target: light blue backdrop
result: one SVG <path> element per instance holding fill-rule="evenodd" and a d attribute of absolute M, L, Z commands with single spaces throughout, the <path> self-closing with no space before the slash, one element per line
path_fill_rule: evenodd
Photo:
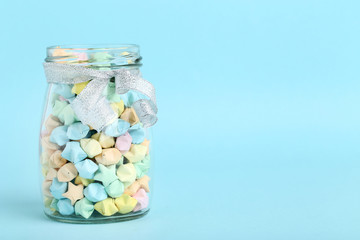
<path fill-rule="evenodd" d="M 359 1 L 327 1 L 323 0 L 279 1 L 117 1 L 5 1 L 0 2 L 1 117 L 0 228 L 1 239 L 153 239 L 252 239 L 281 240 L 360 239 L 360 67 L 360 28 Z M 46 85 L 41 64 L 45 56 L 45 46 L 75 43 L 138 43 L 144 59 L 143 74 L 157 87 L 159 121 L 155 128 L 156 171 L 154 196 L 152 210 L 145 218 L 129 222 L 94 226 L 63 224 L 48 220 L 42 213 L 38 182 L 38 134 Z"/>

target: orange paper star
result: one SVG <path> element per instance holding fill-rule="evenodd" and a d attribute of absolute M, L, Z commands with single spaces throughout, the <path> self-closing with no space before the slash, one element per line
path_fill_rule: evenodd
<path fill-rule="evenodd" d="M 144 189 L 146 192 L 150 192 L 149 185 L 150 178 L 146 175 L 144 175 L 144 176 L 136 181 L 139 183 L 140 187 Z"/>
<path fill-rule="evenodd" d="M 71 204 L 74 205 L 76 201 L 81 199 L 84 198 L 83 192 L 84 186 L 82 184 L 78 185 L 74 185 L 73 183 L 69 182 L 68 185 L 68 191 L 61 195 L 71 200 Z"/>

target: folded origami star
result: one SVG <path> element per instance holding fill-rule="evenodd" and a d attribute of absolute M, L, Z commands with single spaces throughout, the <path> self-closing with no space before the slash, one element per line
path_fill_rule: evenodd
<path fill-rule="evenodd" d="M 92 202 L 85 198 L 83 198 L 75 203 L 75 213 L 76 215 L 80 215 L 87 219 L 91 216 L 94 210 L 94 206 Z"/>
<path fill-rule="evenodd" d="M 71 201 L 71 205 L 74 205 L 76 201 L 81 199 L 84 198 L 83 192 L 84 186 L 82 184 L 78 185 L 75 185 L 70 182 L 68 184 L 68 191 L 63 194 L 62 195 L 67 198 Z"/>
<path fill-rule="evenodd" d="M 127 132 L 126 133 L 116 138 L 116 142 L 115 145 L 118 150 L 120 150 L 121 153 L 124 154 L 128 152 L 131 146 L 132 139 L 131 135 Z"/>
<path fill-rule="evenodd" d="M 99 142 L 94 139 L 90 138 L 85 138 L 80 140 L 80 144 L 81 148 L 82 148 L 89 158 L 92 158 L 96 156 L 97 155 L 101 154 L 102 150 L 102 148 Z"/>
<path fill-rule="evenodd" d="M 116 148 L 110 148 L 106 149 L 103 149 L 101 154 L 97 155 L 95 158 L 98 163 L 106 166 L 116 164 L 122 159 L 122 155 L 120 151 Z"/>
<path fill-rule="evenodd" d="M 87 159 L 84 160 L 79 162 L 75 164 L 75 166 L 79 173 L 79 176 L 86 179 L 93 179 L 94 177 L 95 172 L 98 170 L 98 165 L 91 160 Z"/>
<path fill-rule="evenodd" d="M 59 126 L 52 130 L 50 137 L 50 141 L 57 144 L 57 145 L 62 146 L 69 142 L 69 139 L 67 135 L 68 126 L 64 125 L 66 126 Z"/>
<path fill-rule="evenodd" d="M 99 168 L 97 172 L 95 173 L 94 180 L 100 181 L 103 183 L 104 187 L 107 187 L 109 184 L 118 179 L 118 178 L 115 173 L 115 165 L 105 166 L 102 164 L 98 164 Z"/>
<path fill-rule="evenodd" d="M 90 129 L 88 125 L 85 125 L 80 122 L 77 122 L 70 125 L 69 126 L 67 132 L 67 137 L 72 140 L 79 140 L 86 137 Z"/>
<path fill-rule="evenodd" d="M 102 185 L 99 183 L 91 183 L 85 188 L 84 193 L 85 197 L 89 200 L 93 202 L 96 202 L 101 201 L 107 198 L 107 195 L 103 185 Z"/>
<path fill-rule="evenodd" d="M 129 182 L 130 184 L 135 181 L 136 177 L 136 170 L 133 164 L 132 163 L 128 163 L 119 166 L 116 173 L 118 178 L 123 182 Z"/>
<path fill-rule="evenodd" d="M 144 129 L 141 125 L 140 123 L 133 125 L 128 131 L 132 138 L 132 143 L 137 144 L 138 144 L 142 143 L 145 139 L 145 133 Z"/>
<path fill-rule="evenodd" d="M 110 198 L 106 198 L 106 199 L 96 203 L 94 207 L 96 211 L 97 211 L 101 214 L 105 216 L 110 216 L 118 212 L 118 209 L 114 202 L 114 199 Z"/>
<path fill-rule="evenodd" d="M 111 124 L 105 127 L 104 132 L 106 135 L 114 137 L 117 137 L 122 135 L 125 134 L 130 127 L 130 123 L 127 122 L 121 119 L 117 119 L 119 120 L 116 120 Z"/>
<path fill-rule="evenodd" d="M 121 181 L 117 179 L 108 185 L 105 189 L 105 190 L 109 196 L 114 198 L 119 197 L 124 193 L 124 185 Z"/>
<path fill-rule="evenodd" d="M 86 158 L 87 156 L 87 155 L 81 147 L 79 142 L 68 142 L 65 147 L 61 155 L 62 157 L 74 163 L 76 163 Z"/>
<path fill-rule="evenodd" d="M 66 192 L 67 188 L 67 183 L 65 182 L 59 182 L 57 178 L 54 178 L 50 187 L 50 191 L 53 197 L 57 199 L 60 199 L 65 198 L 61 195 Z"/>

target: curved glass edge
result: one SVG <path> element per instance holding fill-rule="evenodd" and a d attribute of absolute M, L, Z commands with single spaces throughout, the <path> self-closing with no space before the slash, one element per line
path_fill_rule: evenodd
<path fill-rule="evenodd" d="M 48 209 L 44 210 L 45 215 L 52 220 L 65 223 L 84 224 L 96 224 L 111 223 L 120 222 L 138 219 L 143 217 L 149 213 L 150 209 L 151 208 L 148 208 L 137 212 L 133 212 L 128 214 L 120 214 L 109 216 L 103 216 L 101 215 L 87 219 L 77 216 L 69 215 L 71 216 L 64 216 L 56 212 L 53 212 Z"/>

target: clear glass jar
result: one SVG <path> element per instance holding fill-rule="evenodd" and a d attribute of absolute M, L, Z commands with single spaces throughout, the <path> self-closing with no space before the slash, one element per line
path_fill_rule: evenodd
<path fill-rule="evenodd" d="M 96 130 L 89 124 L 80 120 L 76 113 L 74 103 L 81 95 L 88 91 L 93 80 L 84 81 L 80 71 L 76 77 L 71 79 L 80 78 L 76 83 L 56 83 L 52 82 L 48 84 L 47 97 L 41 124 L 40 143 L 40 157 L 42 194 L 45 214 L 52 219 L 64 222 L 81 223 L 95 223 L 120 221 L 138 218 L 149 212 L 150 189 L 149 185 L 151 173 L 150 162 L 151 149 L 150 145 L 151 139 L 150 128 L 144 125 L 132 106 L 138 99 L 148 99 L 142 93 L 132 90 L 122 94 L 117 94 L 114 77 L 107 78 L 105 88 L 101 90 L 101 100 L 89 101 L 90 108 L 99 108 L 102 104 L 112 110 L 115 118 L 105 124 L 104 128 Z M 133 75 L 140 77 L 141 58 L 138 45 L 86 46 L 62 46 L 48 47 L 45 62 L 74 66 L 79 66 L 98 71 L 111 71 L 125 69 Z M 94 110 L 91 116 L 97 117 L 103 109 Z M 64 73 L 58 73 L 56 77 L 64 78 L 68 73 L 65 68 Z M 88 109 L 84 103 L 79 110 Z M 87 97 L 93 97 L 88 93 Z"/>

